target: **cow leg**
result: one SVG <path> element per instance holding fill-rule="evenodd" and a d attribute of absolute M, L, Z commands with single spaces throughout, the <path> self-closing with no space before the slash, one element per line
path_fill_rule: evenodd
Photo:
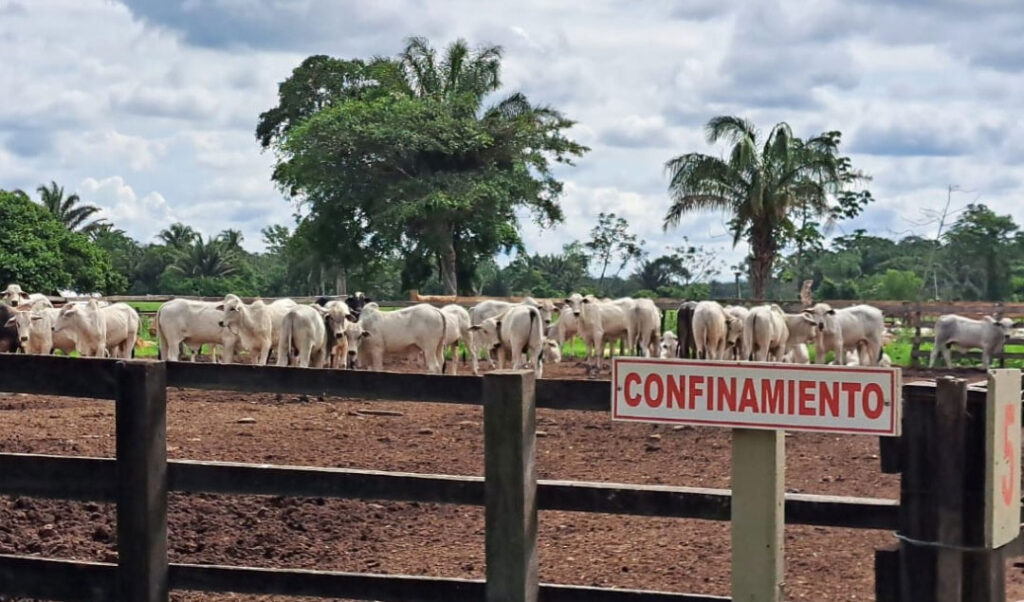
<path fill-rule="evenodd" d="M 450 346 L 451 353 L 452 359 L 451 363 L 452 367 L 451 372 L 452 375 L 458 375 L 458 342 Z"/>
<path fill-rule="evenodd" d="M 982 357 L 983 369 L 987 371 L 989 369 L 991 358 L 990 352 L 988 348 L 982 348 Z"/>
<path fill-rule="evenodd" d="M 951 354 L 951 350 L 952 344 L 948 343 L 943 347 L 942 351 L 943 355 L 946 365 L 947 369 L 952 368 Z"/>
<path fill-rule="evenodd" d="M 941 345 L 937 344 L 934 344 L 930 354 L 929 362 L 928 367 L 933 368 L 935 364 L 938 354 L 940 353 Z"/>

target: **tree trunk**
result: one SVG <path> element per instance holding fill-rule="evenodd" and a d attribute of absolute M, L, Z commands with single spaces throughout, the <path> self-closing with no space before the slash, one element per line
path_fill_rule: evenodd
<path fill-rule="evenodd" d="M 347 295 L 347 272 L 345 267 L 339 267 L 336 276 L 335 281 L 336 295 Z"/>
<path fill-rule="evenodd" d="M 456 252 L 454 246 L 454 241 L 449 230 L 449 232 L 442 255 L 440 265 L 441 279 L 443 288 L 446 295 L 457 295 L 458 291 L 457 286 L 456 259 Z"/>
<path fill-rule="evenodd" d="M 750 272 L 753 298 L 760 300 L 765 300 L 765 289 L 770 281 L 773 265 L 776 258 L 776 251 L 772 231 L 760 232 L 754 230 L 750 241 L 751 247 Z"/>

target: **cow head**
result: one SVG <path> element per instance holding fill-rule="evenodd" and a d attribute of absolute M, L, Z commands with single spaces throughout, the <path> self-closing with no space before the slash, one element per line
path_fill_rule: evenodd
<path fill-rule="evenodd" d="M 803 310 L 803 314 L 811 317 L 814 321 L 819 331 L 826 332 L 835 332 L 835 326 L 834 319 L 836 311 L 825 303 L 819 303 L 810 308 Z"/>
<path fill-rule="evenodd" d="M 734 346 L 742 335 L 743 327 L 743 321 L 732 315 L 726 313 L 726 325 L 727 329 L 726 334 L 727 345 Z"/>
<path fill-rule="evenodd" d="M 241 321 L 244 308 L 244 304 L 240 298 L 232 294 L 228 294 L 222 303 L 219 304 L 214 308 L 223 312 L 222 316 L 218 323 L 221 328 L 225 328 L 233 334 L 237 334 L 238 329 L 238 325 Z"/>
<path fill-rule="evenodd" d="M 545 299 L 540 301 L 537 306 L 544 323 L 546 333 L 547 328 L 551 326 L 553 315 L 556 311 L 554 303 L 550 299 Z"/>
<path fill-rule="evenodd" d="M 347 343 L 348 366 L 353 366 L 357 356 L 359 347 L 362 342 L 372 336 L 369 332 L 365 331 L 358 322 L 353 322 L 343 321 L 343 329 L 340 337 L 344 337 Z"/>
<path fill-rule="evenodd" d="M 18 338 L 23 347 L 29 342 L 33 327 L 38 327 L 42 322 L 44 315 L 36 311 L 16 311 L 6 322 L 5 327 L 17 329 L 18 334 Z"/>
<path fill-rule="evenodd" d="M 553 339 L 548 338 L 544 340 L 542 348 L 543 361 L 557 363 L 561 362 L 562 357 L 561 354 L 561 347 L 557 341 Z"/>
<path fill-rule="evenodd" d="M 371 298 L 362 292 L 356 292 L 355 294 L 346 298 L 345 303 L 348 307 L 354 319 L 358 319 L 366 304 L 372 302 Z"/>
<path fill-rule="evenodd" d="M 354 317 L 348 304 L 338 300 L 331 300 L 323 306 L 315 305 L 313 306 L 324 316 L 325 324 L 334 334 L 339 339 L 345 336 L 346 324 L 355 322 L 358 319 Z"/>
<path fill-rule="evenodd" d="M 498 317 L 491 317 L 481 322 L 480 324 L 471 326 L 470 329 L 481 346 L 495 350 L 501 347 L 501 330 L 502 320 Z"/>
<path fill-rule="evenodd" d="M 7 301 L 13 308 L 29 301 L 29 295 L 23 291 L 19 284 L 9 284 L 2 294 L 2 299 Z"/>
<path fill-rule="evenodd" d="M 985 316 L 984 320 L 992 325 L 1002 336 L 1004 342 L 1010 339 L 1012 335 L 1013 321 L 1008 318 L 997 319 L 996 317 L 989 316 Z"/>
<path fill-rule="evenodd" d="M 565 306 L 569 307 L 574 316 L 579 317 L 582 311 L 582 306 L 585 301 L 584 297 L 578 293 L 574 293 L 564 300 Z"/>

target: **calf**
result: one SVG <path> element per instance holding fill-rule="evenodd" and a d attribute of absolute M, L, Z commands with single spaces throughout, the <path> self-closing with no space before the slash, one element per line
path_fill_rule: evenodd
<path fill-rule="evenodd" d="M 420 304 L 392 312 L 381 312 L 377 304 L 372 302 L 365 305 L 359 319 L 359 329 L 346 329 L 349 347 L 348 354 L 358 351 L 357 356 L 360 366 L 367 366 L 376 371 L 382 370 L 384 354 L 407 354 L 415 350 L 422 352 L 429 372 L 441 373 L 443 369 L 443 354 L 447 321 L 444 313 L 429 304 Z"/>
<path fill-rule="evenodd" d="M 698 302 L 694 301 L 687 301 L 680 305 L 677 312 L 677 321 L 678 357 L 683 358 L 691 358 L 696 357 L 696 345 L 693 332 L 693 314 Z"/>
<path fill-rule="evenodd" d="M 538 308 L 525 305 L 511 308 L 499 316 L 489 318 L 480 324 L 471 327 L 476 333 L 478 340 L 498 352 L 498 368 L 502 369 L 504 357 L 509 354 L 511 365 L 514 369 L 524 367 L 527 362 L 532 363 L 537 378 L 542 377 L 542 363 L 541 358 L 544 328 L 542 316 Z"/>
<path fill-rule="evenodd" d="M 993 355 L 999 354 L 1009 338 L 1013 324 L 1009 318 L 997 319 L 988 315 L 979 320 L 975 320 L 952 314 L 941 315 L 935 323 L 934 328 L 935 335 L 933 348 L 930 355 L 929 367 L 933 367 L 940 349 L 943 355 L 947 368 L 952 367 L 951 348 L 954 344 L 964 348 L 981 348 L 983 368 L 988 369 Z"/>
<path fill-rule="evenodd" d="M 727 315 L 730 315 L 736 318 L 738 326 L 728 332 L 726 344 L 726 358 L 737 360 L 743 359 L 743 337 L 746 319 L 750 311 L 748 308 L 741 306 L 725 306 L 724 309 Z"/>
<path fill-rule="evenodd" d="M 28 310 L 16 311 L 5 325 L 14 326 L 17 330 L 20 345 L 24 352 L 30 354 L 49 355 L 55 350 L 61 350 L 64 354 L 68 354 L 75 349 L 75 343 L 65 332 L 57 333 L 53 332 L 60 310 L 53 308 L 35 308 Z"/>
<path fill-rule="evenodd" d="M 880 357 L 884 330 L 884 317 L 880 309 L 867 305 L 857 305 L 837 310 L 832 309 L 828 304 L 820 303 L 803 312 L 816 319 L 818 328 L 815 363 L 824 364 L 827 351 L 832 351 L 837 361 L 842 361 L 846 349 L 856 349 L 863 344 L 868 355 L 869 365 L 875 365 Z"/>
<path fill-rule="evenodd" d="M 616 339 L 623 339 L 632 346 L 636 336 L 636 304 L 633 299 L 625 298 L 614 300 L 599 300 L 591 294 L 581 298 L 576 295 L 569 297 L 574 314 L 579 313 L 581 329 L 585 337 L 590 337 L 593 342 L 596 369 L 602 369 L 605 344 Z"/>
<path fill-rule="evenodd" d="M 457 376 L 458 356 L 458 343 L 462 340 L 468 347 L 471 335 L 471 318 L 469 312 L 462 306 L 455 304 L 449 304 L 440 309 L 446 316 L 445 345 L 450 348 L 452 360 L 451 364 L 452 368 L 451 373 Z"/>
<path fill-rule="evenodd" d="M 678 352 L 678 340 L 676 334 L 671 331 L 666 331 L 662 334 L 659 357 L 662 358 L 667 359 L 676 357 Z"/>
<path fill-rule="evenodd" d="M 742 327 L 734 316 L 727 314 L 718 302 L 710 301 L 700 301 L 694 309 L 693 318 L 693 333 L 698 358 L 718 360 L 726 359 L 726 350 L 727 342 L 730 332 L 738 332 Z"/>
<path fill-rule="evenodd" d="M 272 321 L 270 309 L 260 298 L 247 305 L 235 294 L 227 294 L 224 301 L 214 307 L 223 313 L 217 325 L 225 331 L 213 334 L 222 338 L 233 339 L 236 344 L 225 345 L 222 359 L 224 363 L 233 363 L 237 344 L 249 354 L 251 363 L 262 366 L 267 363 L 272 346 Z"/>
<path fill-rule="evenodd" d="M 773 304 L 755 307 L 749 311 L 743 329 L 743 357 L 762 362 L 770 360 L 782 361 L 789 336 L 788 329 L 784 313 L 778 305 Z"/>
<path fill-rule="evenodd" d="M 546 338 L 543 343 L 542 361 L 550 363 L 561 363 L 562 359 L 561 346 L 557 340 L 550 338 Z"/>
<path fill-rule="evenodd" d="M 192 350 L 191 361 L 195 361 L 204 344 L 210 345 L 213 361 L 217 361 L 217 347 L 222 346 L 224 357 L 233 359 L 238 336 L 229 329 L 222 326 L 226 318 L 224 309 L 225 303 L 198 301 L 178 298 L 168 301 L 160 307 L 154 320 L 159 348 L 159 357 L 167 361 L 179 361 L 182 346 L 188 346 Z"/>
<path fill-rule="evenodd" d="M 26 306 L 30 306 L 34 308 L 52 308 L 53 306 L 49 299 L 44 295 L 37 293 L 29 294 L 24 292 L 19 284 L 9 284 L 5 290 L 0 295 L 0 300 L 6 301 L 13 307 Z"/>
<path fill-rule="evenodd" d="M 64 335 L 74 340 L 76 349 L 80 355 L 87 357 L 109 357 L 129 359 L 132 355 L 138 338 L 140 319 L 135 310 L 125 303 L 117 303 L 101 308 L 94 299 L 83 305 L 70 304 L 61 308 L 53 328 L 54 336 Z"/>

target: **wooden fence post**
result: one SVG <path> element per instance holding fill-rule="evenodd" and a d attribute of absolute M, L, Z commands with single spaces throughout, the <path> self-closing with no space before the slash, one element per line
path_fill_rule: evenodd
<path fill-rule="evenodd" d="M 122 361 L 117 364 L 116 430 L 118 563 L 117 580 L 118 599 L 123 602 L 167 602 L 168 597 L 166 421 L 166 368 L 163 362 Z"/>
<path fill-rule="evenodd" d="M 535 377 L 533 371 L 494 371 L 483 376 L 485 467 L 486 602 L 536 602 L 538 595 L 537 530 L 537 484 L 535 468 Z"/>
<path fill-rule="evenodd" d="M 781 602 L 784 573 L 784 492 L 785 470 L 785 432 L 776 430 L 733 429 L 731 523 L 732 563 L 732 600 L 736 602 Z"/>

